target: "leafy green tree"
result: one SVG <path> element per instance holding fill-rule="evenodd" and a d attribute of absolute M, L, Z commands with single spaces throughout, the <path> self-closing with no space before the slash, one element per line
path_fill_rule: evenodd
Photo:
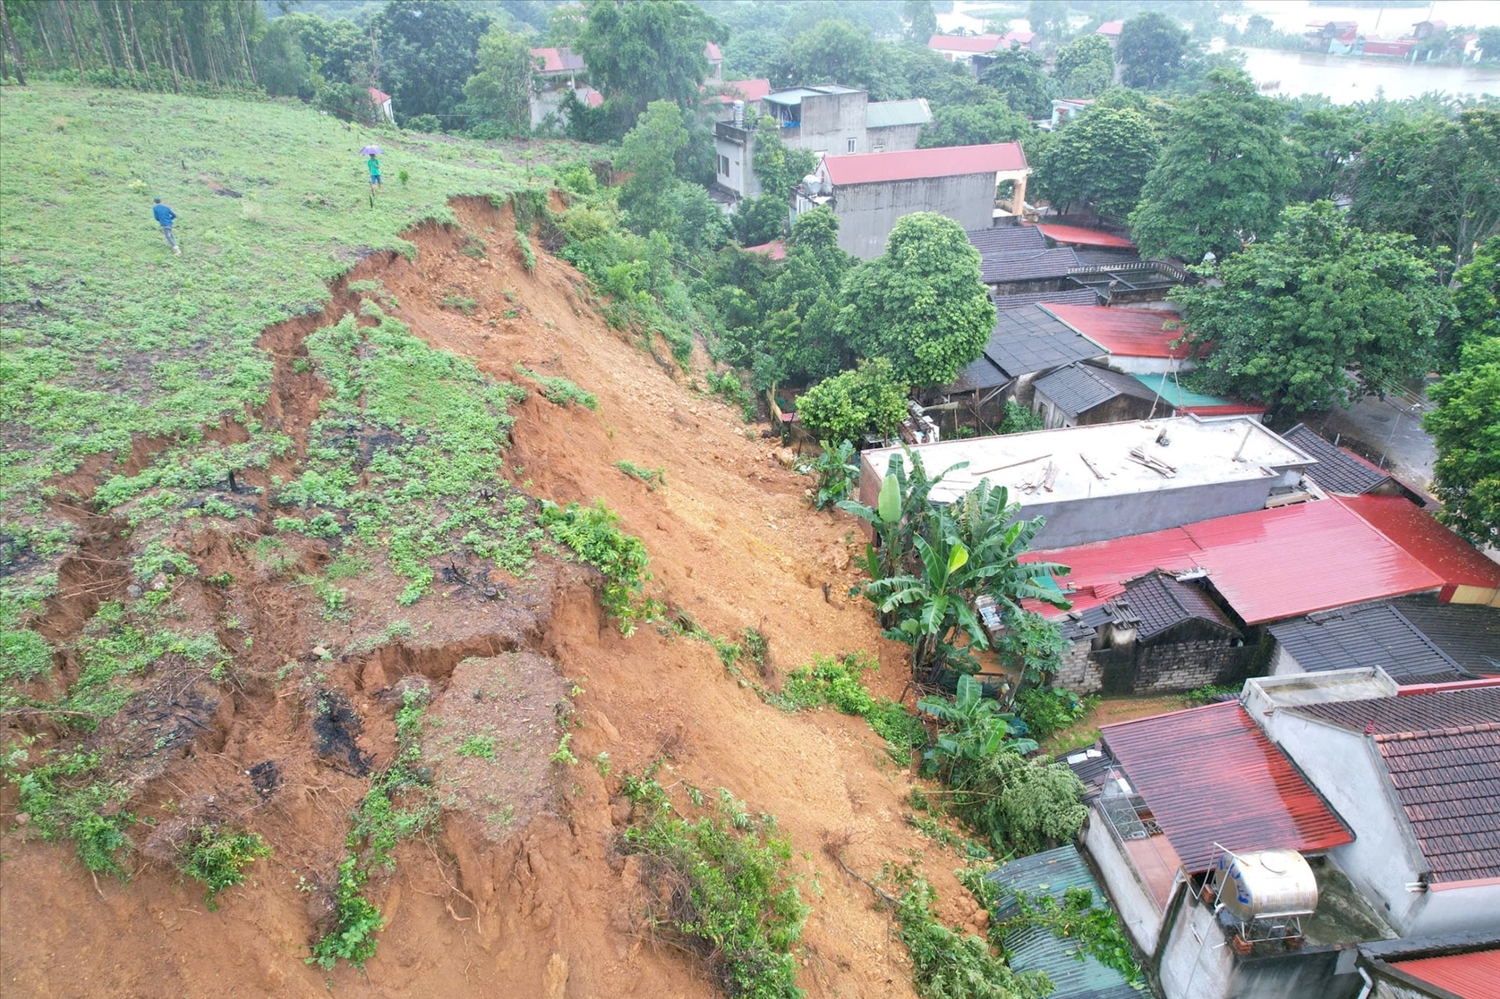
<path fill-rule="evenodd" d="M 1130 88 L 1159 89 L 1171 83 L 1182 73 L 1184 58 L 1188 51 L 1189 33 L 1168 16 L 1157 11 L 1147 10 L 1126 21 L 1121 30 L 1116 57 L 1123 66 L 1122 82 Z"/>
<path fill-rule="evenodd" d="M 627 212 L 632 229 L 643 234 L 657 230 L 671 233 L 677 223 L 671 212 L 668 195 L 676 182 L 676 156 L 687 146 L 689 139 L 681 109 L 670 100 L 653 101 L 623 140 L 615 161 L 618 167 L 631 175 L 620 187 L 620 205 Z"/>
<path fill-rule="evenodd" d="M 1432 113 L 1400 114 L 1372 130 L 1353 168 L 1351 214 L 1362 226 L 1411 233 L 1424 245 L 1443 245 L 1452 249 L 1455 267 L 1467 262 L 1475 245 L 1500 232 L 1500 110 L 1484 107 L 1464 110 L 1453 121 Z"/>
<path fill-rule="evenodd" d="M 1459 371 L 1442 379 L 1429 394 L 1438 407 L 1424 418 L 1424 427 L 1433 437 L 1438 456 L 1434 469 L 1434 490 L 1444 506 L 1438 517 L 1459 533 L 1479 545 L 1500 545 L 1500 336 L 1483 336 L 1469 342 L 1462 351 Z"/>
<path fill-rule="evenodd" d="M 1033 131 L 1031 124 L 1003 101 L 995 101 L 971 106 L 957 105 L 936 108 L 933 113 L 933 120 L 922 128 L 918 143 L 919 148 L 943 147 L 1017 141 Z"/>
<path fill-rule="evenodd" d="M 1492 236 L 1478 248 L 1471 262 L 1456 272 L 1451 290 L 1451 298 L 1457 314 L 1453 326 L 1456 342 L 1461 345 L 1475 342 L 1488 337 L 1500 337 L 1500 236 Z"/>
<path fill-rule="evenodd" d="M 1090 97 L 1112 86 L 1115 67 L 1114 52 L 1106 39 L 1099 34 L 1088 34 L 1076 38 L 1057 53 L 1054 69 L 1054 86 L 1061 97 Z"/>
<path fill-rule="evenodd" d="M 949 801 L 951 811 L 987 835 L 995 849 L 1029 854 L 1072 839 L 1079 831 L 1088 811 L 1080 801 L 1084 786 L 1065 763 L 1053 762 L 1045 756 L 1027 759 L 1015 752 L 1001 752 L 985 757 L 975 763 L 958 766 L 950 783 L 954 789 Z"/>
<path fill-rule="evenodd" d="M 839 327 L 839 293 L 842 280 L 855 260 L 837 245 L 839 221 L 830 209 L 821 206 L 801 214 L 792 225 L 785 262 L 776 277 L 761 293 L 765 316 L 761 324 L 761 340 L 752 365 L 757 387 L 768 387 L 771 382 L 812 380 L 836 374 L 849 352 Z"/>
<path fill-rule="evenodd" d="M 983 351 L 995 324 L 995 310 L 979 277 L 979 258 L 959 223 L 935 213 L 921 212 L 902 216 L 892 232 L 884 255 L 856 266 L 845 279 L 839 325 L 852 348 L 864 356 L 889 358 L 902 380 L 918 388 L 946 383 Z"/>
<path fill-rule="evenodd" d="M 785 199 L 769 195 L 741 199 L 735 206 L 731 221 L 734 238 L 743 246 L 758 246 L 784 237 L 791 211 Z"/>
<path fill-rule="evenodd" d="M 1332 200 L 1344 191 L 1347 168 L 1354 160 L 1361 144 L 1359 134 L 1364 117 L 1359 108 L 1343 105 L 1334 105 L 1325 98 L 1301 98 L 1293 104 L 1292 119 L 1286 135 L 1293 149 L 1297 178 L 1287 196 L 1291 203 Z"/>
<path fill-rule="evenodd" d="M 1490 26 L 1478 29 L 1478 46 L 1481 51 L 1481 60 L 1487 62 L 1500 62 L 1500 26 Z"/>
<path fill-rule="evenodd" d="M 254 61 L 257 77 L 268 94 L 276 96 L 296 96 L 308 98 L 315 92 L 314 73 L 308 58 L 286 18 L 281 18 L 272 22 L 255 46 Z"/>
<path fill-rule="evenodd" d="M 391 0 L 372 21 L 372 30 L 380 42 L 380 85 L 394 97 L 395 106 L 403 116 L 432 115 L 440 116 L 446 129 L 461 123 L 460 105 L 464 98 L 463 86 L 476 70 L 479 41 L 489 27 L 489 16 L 451 0 Z"/>
<path fill-rule="evenodd" d="M 798 184 L 817 167 L 818 157 L 812 150 L 793 149 L 786 146 L 773 129 L 759 128 L 755 140 L 752 167 L 765 195 L 780 202 L 784 210 L 788 209 L 790 196 Z"/>
<path fill-rule="evenodd" d="M 575 49 L 586 60 L 593 84 L 610 100 L 622 105 L 622 114 L 632 117 L 654 102 L 668 100 L 686 109 L 699 102 L 700 88 L 709 68 L 705 52 L 707 44 L 721 35 L 719 27 L 700 6 L 680 0 L 659 0 L 649 3 L 617 3 L 613 0 L 587 0 L 585 22 L 574 43 Z"/>
<path fill-rule="evenodd" d="M 1283 136 L 1285 110 L 1282 104 L 1259 95 L 1251 78 L 1238 71 L 1217 70 L 1210 74 L 1212 88 L 1183 101 L 1171 113 L 1168 141 L 1157 164 L 1145 181 L 1139 206 L 1130 217 L 1131 231 L 1144 254 L 1169 254 L 1194 263 L 1211 251 L 1222 259 L 1259 235 L 1262 239 L 1275 225 L 1295 176 L 1293 155 Z"/>
<path fill-rule="evenodd" d="M 835 82 L 871 90 L 881 75 L 877 58 L 877 47 L 871 38 L 869 29 L 840 19 L 822 20 L 810 30 L 795 36 L 788 48 L 785 56 L 773 70 L 773 80 L 781 85 Z"/>
<path fill-rule="evenodd" d="M 1051 110 L 1051 95 L 1042 59 L 1034 53 L 1014 47 L 1008 50 L 996 53 L 979 77 L 982 84 L 993 88 L 1001 94 L 1001 99 L 1015 111 L 1033 118 L 1048 116 Z"/>
<path fill-rule="evenodd" d="M 796 405 L 799 420 L 806 429 L 820 439 L 860 441 L 867 432 L 889 439 L 907 414 L 906 389 L 897 379 L 891 364 L 883 359 L 862 362 L 856 370 L 846 371 L 822 381 L 797 398 Z"/>
<path fill-rule="evenodd" d="M 925 45 L 932 35 L 938 32 L 938 22 L 930 0 L 902 0 L 902 15 L 906 25 L 906 38 L 911 42 Z"/>
<path fill-rule="evenodd" d="M 1147 177 L 1156 164 L 1161 149 L 1150 121 L 1139 111 L 1098 104 L 1075 117 L 1062 128 L 1037 167 L 1037 189 L 1056 205 L 1088 204 L 1106 212 L 1127 215 L 1136 207 Z"/>
<path fill-rule="evenodd" d="M 1415 371 L 1426 371 L 1435 350 L 1435 331 L 1451 309 L 1432 268 L 1414 248 L 1411 236 L 1366 232 L 1351 224 L 1330 201 L 1286 208 L 1280 230 L 1269 240 L 1253 244 L 1221 263 L 1217 275 L 1222 283 L 1176 288 L 1170 297 L 1182 307 L 1188 343 L 1211 350 L 1193 373 L 1193 381 L 1210 391 L 1261 401 L 1282 412 L 1322 409 L 1336 402 L 1346 405 L 1359 393 L 1384 390 Z"/>
<path fill-rule="evenodd" d="M 311 70 L 328 83 L 364 83 L 371 79 L 372 40 L 364 31 L 347 19 L 327 20 L 304 12 L 294 12 L 276 19 L 273 24 L 289 32 L 309 59 Z"/>
<path fill-rule="evenodd" d="M 674 226 L 671 236 L 673 245 L 687 258 L 694 259 L 717 251 L 730 237 L 730 225 L 720 207 L 702 186 L 679 181 L 671 185 L 664 200 L 666 217 L 672 219 Z"/>
<path fill-rule="evenodd" d="M 491 126 L 499 136 L 525 135 L 530 133 L 529 90 L 534 69 L 528 45 L 520 36 L 494 24 L 479 42 L 476 73 L 465 83 L 464 92 L 468 100 L 467 108 L 472 116 Z"/>
<path fill-rule="evenodd" d="M 1069 4 L 1064 0 L 1031 0 L 1028 6 L 1027 19 L 1032 31 L 1046 42 L 1055 43 L 1061 40 L 1069 30 Z"/>

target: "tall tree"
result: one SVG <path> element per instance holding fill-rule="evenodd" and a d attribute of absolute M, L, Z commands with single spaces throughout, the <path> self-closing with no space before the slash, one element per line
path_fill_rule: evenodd
<path fill-rule="evenodd" d="M 906 37 L 911 42 L 925 45 L 932 35 L 938 32 L 938 22 L 930 0 L 903 0 L 902 9 L 903 19 L 906 23 Z"/>
<path fill-rule="evenodd" d="M 773 75 L 776 82 L 783 85 L 837 83 L 874 90 L 881 74 L 876 45 L 871 38 L 869 29 L 841 19 L 821 20 L 813 29 L 794 36 L 785 56 L 775 68 Z"/>
<path fill-rule="evenodd" d="M 1475 246 L 1500 231 L 1500 110 L 1484 107 L 1463 110 L 1454 121 L 1432 113 L 1401 114 L 1373 129 L 1352 168 L 1353 216 L 1364 226 L 1414 234 L 1424 245 L 1449 246 L 1455 267 L 1470 259 Z"/>
<path fill-rule="evenodd" d="M 628 214 L 632 229 L 642 234 L 654 231 L 672 232 L 676 225 L 667 195 L 676 183 L 676 157 L 688 145 L 689 137 L 680 108 L 669 99 L 651 102 L 634 127 L 624 138 L 616 160 L 617 166 L 630 175 L 620 188 L 620 204 Z"/>
<path fill-rule="evenodd" d="M 1297 179 L 1289 193 L 1289 202 L 1307 202 L 1335 198 L 1346 189 L 1346 173 L 1360 146 L 1359 131 L 1364 116 L 1358 108 L 1346 105 L 1334 105 L 1322 97 L 1302 98 L 1294 102 L 1287 136 L 1293 148 Z"/>
<path fill-rule="evenodd" d="M 1127 215 L 1135 208 L 1147 176 L 1155 166 L 1161 149 L 1150 121 L 1141 111 L 1099 103 L 1067 122 L 1043 156 L 1037 168 L 1037 190 L 1057 205 L 1087 204 L 1112 214 Z"/>
<path fill-rule="evenodd" d="M 1441 380 L 1430 393 L 1438 408 L 1424 417 L 1424 428 L 1432 435 L 1438 457 L 1434 467 L 1435 492 L 1444 505 L 1438 517 L 1455 530 L 1477 544 L 1500 546 L 1500 337 L 1482 336 L 1464 347 L 1458 372 Z"/>
<path fill-rule="evenodd" d="M 1050 91 L 1041 58 L 1034 53 L 1014 47 L 1008 50 L 996 53 L 979 77 L 982 83 L 995 89 L 1012 109 L 1029 117 L 1038 118 L 1051 114 Z"/>
<path fill-rule="evenodd" d="M 592 83 L 610 100 L 622 106 L 622 111 L 630 120 L 654 101 L 669 100 L 684 108 L 692 108 L 699 102 L 700 88 L 709 68 L 705 52 L 707 45 L 721 34 L 717 25 L 698 5 L 679 0 L 662 0 L 650 3 L 618 3 L 614 0 L 588 0 L 586 20 L 573 45 L 588 64 Z"/>
<path fill-rule="evenodd" d="M 1113 81 L 1115 67 L 1114 52 L 1107 40 L 1099 34 L 1087 34 L 1075 39 L 1058 52 L 1054 68 L 1054 84 L 1059 95 L 1065 97 L 1090 97 L 1110 87 Z"/>
<path fill-rule="evenodd" d="M 1281 104 L 1258 94 L 1251 78 L 1243 72 L 1219 69 L 1209 74 L 1210 89 L 1181 102 L 1171 113 L 1168 143 L 1143 187 L 1141 203 L 1129 219 L 1133 234 L 1144 253 L 1169 254 L 1195 263 L 1211 251 L 1221 259 L 1274 228 L 1295 175 L 1292 152 L 1283 137 L 1285 110 Z"/>
<path fill-rule="evenodd" d="M 497 25 L 493 25 L 479 42 L 476 73 L 463 85 L 470 115 L 488 124 L 501 136 L 525 135 L 530 133 L 529 93 L 534 68 L 528 45 L 520 36 Z"/>
<path fill-rule="evenodd" d="M 463 84 L 475 73 L 479 41 L 489 27 L 489 16 L 451 0 L 392 0 L 371 22 L 371 30 L 379 40 L 379 84 L 392 94 L 397 112 L 406 116 L 435 115 L 443 119 L 444 128 L 462 125 Z"/>
<path fill-rule="evenodd" d="M 801 214 L 792 225 L 785 262 L 776 277 L 762 293 L 765 318 L 761 324 L 762 344 L 753 366 L 759 388 L 774 382 L 804 382 L 835 375 L 849 352 L 839 327 L 839 292 L 844 277 L 856 261 L 838 245 L 839 220 L 829 208 L 821 206 Z"/>
<path fill-rule="evenodd" d="M 1188 50 L 1189 33 L 1168 16 L 1157 11 L 1148 10 L 1126 21 L 1122 27 L 1118 44 L 1117 59 L 1123 66 L 1122 81 L 1126 86 L 1147 89 L 1159 89 L 1169 84 L 1182 73 L 1184 58 Z"/>
<path fill-rule="evenodd" d="M 1435 352 L 1435 331 L 1452 310 L 1433 270 L 1406 235 L 1365 232 L 1349 222 L 1331 201 L 1287 207 L 1278 233 L 1224 260 L 1218 269 L 1220 283 L 1178 287 L 1169 297 L 1182 307 L 1187 342 L 1205 353 L 1191 379 L 1208 390 L 1263 402 L 1273 409 L 1293 412 L 1349 403 L 1361 393 L 1386 391 L 1411 373 L 1425 371 Z"/>
<path fill-rule="evenodd" d="M 997 100 L 975 105 L 953 105 L 933 110 L 933 120 L 922 128 L 918 143 L 919 148 L 943 147 L 1016 141 L 1031 134 L 1033 129 L 1029 121 L 1014 111 L 1005 102 Z"/>
<path fill-rule="evenodd" d="M 1053 43 L 1059 42 L 1069 31 L 1069 4 L 1064 0 L 1030 0 L 1027 12 L 1027 17 L 1031 30 L 1046 42 Z"/>
<path fill-rule="evenodd" d="M 845 279 L 840 320 L 841 331 L 855 351 L 866 357 L 889 358 L 902 381 L 920 388 L 949 382 L 981 353 L 993 329 L 996 313 L 978 273 L 979 256 L 958 223 L 936 213 L 920 212 L 901 217 L 892 232 L 884 255 L 857 266 Z"/>

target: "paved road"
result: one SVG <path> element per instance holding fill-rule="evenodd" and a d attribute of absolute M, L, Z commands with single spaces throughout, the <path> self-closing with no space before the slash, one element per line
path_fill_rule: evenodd
<path fill-rule="evenodd" d="M 1429 493 L 1436 453 L 1431 438 L 1421 427 L 1421 415 L 1434 408 L 1424 394 L 1403 393 L 1382 398 L 1372 395 L 1364 397 L 1347 410 L 1337 407 L 1328 415 L 1324 424 L 1326 435 L 1338 434 L 1343 444 L 1349 446 L 1351 437 L 1357 444 L 1351 449 L 1391 470 L 1394 475 L 1413 488 Z"/>

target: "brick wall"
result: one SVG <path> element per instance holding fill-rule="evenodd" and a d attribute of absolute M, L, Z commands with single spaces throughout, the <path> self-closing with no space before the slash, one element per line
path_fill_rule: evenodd
<path fill-rule="evenodd" d="M 1172 642 L 1170 635 L 1148 645 L 1137 643 L 1122 649 L 1108 648 L 1093 651 L 1088 641 L 1073 642 L 1065 652 L 1054 680 L 1055 685 L 1082 695 L 1100 693 L 1123 694 L 1161 694 L 1188 691 L 1208 685 L 1233 685 L 1262 672 L 1261 665 L 1268 658 L 1269 643 L 1250 643 L 1234 647 L 1228 640 L 1200 638 Z"/>

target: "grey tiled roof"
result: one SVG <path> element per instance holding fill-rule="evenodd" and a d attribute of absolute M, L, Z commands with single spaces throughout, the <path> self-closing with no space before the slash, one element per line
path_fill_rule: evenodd
<path fill-rule="evenodd" d="M 1389 602 L 1356 605 L 1313 614 L 1272 625 L 1269 630 L 1307 673 L 1359 667 L 1379 666 L 1401 684 L 1444 682 L 1468 678 L 1469 674 Z"/>
<path fill-rule="evenodd" d="M 1131 376 L 1082 362 L 1075 362 L 1050 373 L 1035 381 L 1035 391 L 1045 395 L 1062 411 L 1071 417 L 1076 417 L 1111 399 L 1125 395 L 1152 401 L 1156 397 L 1145 385 Z"/>
<path fill-rule="evenodd" d="M 1400 612 L 1434 644 L 1465 669 L 1477 675 L 1500 675 L 1500 608 L 1444 603 L 1432 596 L 1415 596 L 1390 601 Z"/>
<path fill-rule="evenodd" d="M 1058 248 L 982 255 L 980 264 L 981 282 L 988 284 L 1067 277 L 1069 271 L 1079 265 L 1075 252 L 1069 248 Z"/>
<path fill-rule="evenodd" d="M 1045 238 L 1035 226 L 1011 225 L 972 230 L 967 232 L 968 239 L 982 257 L 1005 253 L 1046 250 L 1047 246 Z"/>
<path fill-rule="evenodd" d="M 1285 439 L 1317 460 L 1318 464 L 1306 472 L 1320 488 L 1331 493 L 1355 495 L 1362 494 L 1389 480 L 1390 476 L 1331 443 L 1303 424 L 1299 424 L 1283 434 Z"/>
<path fill-rule="evenodd" d="M 1139 621 L 1138 638 L 1147 640 L 1175 625 L 1194 619 L 1214 623 L 1232 632 L 1238 632 L 1224 612 L 1199 587 L 1178 580 L 1167 574 L 1154 572 L 1125 584 L 1126 593 L 1122 598 Z"/>
<path fill-rule="evenodd" d="M 983 354 L 1009 378 L 1052 369 L 1078 360 L 1104 356 L 1106 351 L 1048 313 L 1039 305 L 1033 304 L 1023 308 L 998 311 L 996 327 Z"/>
<path fill-rule="evenodd" d="M 1049 291 L 1008 295 L 992 295 L 991 299 L 998 310 L 1017 308 L 1038 303 L 1093 306 L 1101 304 L 1100 295 L 1091 289 L 1083 288 L 1063 291 Z"/>

